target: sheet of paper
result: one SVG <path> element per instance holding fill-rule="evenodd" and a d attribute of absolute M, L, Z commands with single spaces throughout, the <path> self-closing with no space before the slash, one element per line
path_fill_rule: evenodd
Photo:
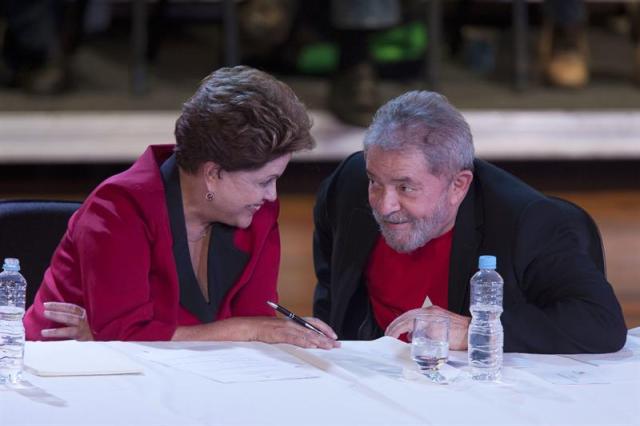
<path fill-rule="evenodd" d="M 514 368 L 535 376 L 553 384 L 564 385 L 601 384 L 612 382 L 609 376 L 606 372 L 594 365 L 570 358 L 566 356 L 541 354 L 529 354 L 509 353 L 504 355 L 504 360 L 503 364 L 505 368 Z"/>
<path fill-rule="evenodd" d="M 80 342 L 73 340 L 65 341 L 37 342 L 26 342 L 24 364 L 27 371 L 40 376 L 72 376 L 95 375 L 143 374 L 143 367 L 132 359 L 100 342 Z"/>
<path fill-rule="evenodd" d="M 188 349 L 166 349 L 150 348 L 139 355 L 148 360 L 223 383 L 258 382 L 264 381 L 306 379 L 318 377 L 320 373 L 313 367 L 303 363 L 298 359 L 267 344 L 249 346 L 241 343 L 202 347 L 195 346 Z"/>
<path fill-rule="evenodd" d="M 383 337 L 373 341 L 341 341 L 341 348 L 326 350 L 303 349 L 288 345 L 277 345 L 283 350 L 326 373 L 349 383 L 353 391 L 363 394 L 379 403 L 401 411 L 405 414 L 411 416 L 416 420 L 416 424 L 431 424 L 428 419 L 413 407 L 407 405 L 403 402 L 389 397 L 387 393 L 390 387 L 401 386 L 407 382 L 404 376 L 404 370 L 407 365 L 411 365 L 409 345 L 394 338 L 388 337 Z"/>
<path fill-rule="evenodd" d="M 601 371 L 596 367 L 583 364 L 572 368 L 558 368 L 554 369 L 544 368 L 537 368 L 527 369 L 526 371 L 539 377 L 553 384 L 562 385 L 573 385 L 596 384 L 606 384 L 611 382 L 604 372 Z"/>
<path fill-rule="evenodd" d="M 513 353 L 503 353 L 503 366 L 508 367 L 512 367 L 522 369 L 546 368 L 553 369 L 572 367 L 583 363 L 561 356 L 549 354 L 535 354 Z"/>
<path fill-rule="evenodd" d="M 324 372 L 349 382 L 354 382 L 375 376 L 380 376 L 394 379 L 401 378 L 403 366 L 400 361 L 406 356 L 407 344 L 390 337 L 385 337 L 372 341 L 341 341 L 341 348 L 329 350 L 313 349 L 304 349 L 289 345 L 276 345 L 281 350 Z"/>
<path fill-rule="evenodd" d="M 419 368 L 411 358 L 411 346 L 408 344 L 391 337 L 386 336 L 372 341 L 341 341 L 342 347 L 330 351 L 293 349 L 294 355 L 324 371 L 347 380 L 360 381 L 381 378 L 396 380 L 418 380 L 422 378 Z M 453 364 L 447 364 L 441 368 L 441 373 L 449 380 L 457 380 L 462 371 Z"/>
<path fill-rule="evenodd" d="M 633 362 L 640 362 L 640 337 L 635 336 L 630 333 L 627 337 L 626 345 L 619 351 L 614 353 L 596 354 L 581 354 L 563 355 L 565 357 L 595 366 L 600 366 Z"/>

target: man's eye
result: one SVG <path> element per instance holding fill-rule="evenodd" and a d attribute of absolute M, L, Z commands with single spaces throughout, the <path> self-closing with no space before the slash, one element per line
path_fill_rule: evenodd
<path fill-rule="evenodd" d="M 411 187 L 406 185 L 401 185 L 399 188 L 400 191 L 405 193 L 412 192 L 415 190 Z"/>

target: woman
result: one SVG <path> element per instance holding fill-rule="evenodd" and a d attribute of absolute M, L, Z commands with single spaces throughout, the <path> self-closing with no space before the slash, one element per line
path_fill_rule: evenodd
<path fill-rule="evenodd" d="M 71 220 L 25 320 L 28 339 L 71 337 L 80 339 L 113 340 L 216 340 L 284 342 L 306 347 L 335 347 L 335 333 L 322 321 L 310 319 L 328 338 L 284 319 L 277 319 L 266 302 L 277 298 L 276 287 L 280 254 L 277 214 L 276 181 L 284 171 L 294 151 L 312 148 L 311 123 L 304 107 L 289 87 L 263 72 L 241 66 L 220 69 L 205 79 L 193 97 L 185 103 L 175 128 L 176 145 L 152 146 L 128 170 L 105 181 L 91 194 Z"/>

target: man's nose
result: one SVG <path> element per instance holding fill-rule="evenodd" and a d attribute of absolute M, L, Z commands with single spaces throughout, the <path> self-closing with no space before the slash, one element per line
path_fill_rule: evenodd
<path fill-rule="evenodd" d="M 383 189 L 377 196 L 377 200 L 372 204 L 381 215 L 387 215 L 395 212 L 399 210 L 399 204 L 397 195 L 396 191 Z"/>

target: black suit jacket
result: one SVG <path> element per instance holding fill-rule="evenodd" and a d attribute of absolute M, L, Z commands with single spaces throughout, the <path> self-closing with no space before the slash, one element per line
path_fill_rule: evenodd
<path fill-rule="evenodd" d="M 619 304 L 605 276 L 599 236 L 591 218 L 582 210 L 564 201 L 547 197 L 506 172 L 484 161 L 476 160 L 473 182 L 457 213 L 453 236 L 448 289 L 448 310 L 469 316 L 469 280 L 476 270 L 478 255 L 489 254 L 497 256 L 499 272 L 505 280 L 502 322 L 504 329 L 504 350 L 515 352 L 552 353 L 612 352 L 621 349 L 626 339 L 626 328 Z M 368 202 L 368 185 L 363 154 L 359 152 L 347 158 L 321 186 L 314 211 L 314 260 L 317 282 L 314 297 L 314 315 L 331 325 L 342 339 L 372 339 L 382 334 L 373 317 L 363 273 L 370 253 L 380 233 Z"/>

